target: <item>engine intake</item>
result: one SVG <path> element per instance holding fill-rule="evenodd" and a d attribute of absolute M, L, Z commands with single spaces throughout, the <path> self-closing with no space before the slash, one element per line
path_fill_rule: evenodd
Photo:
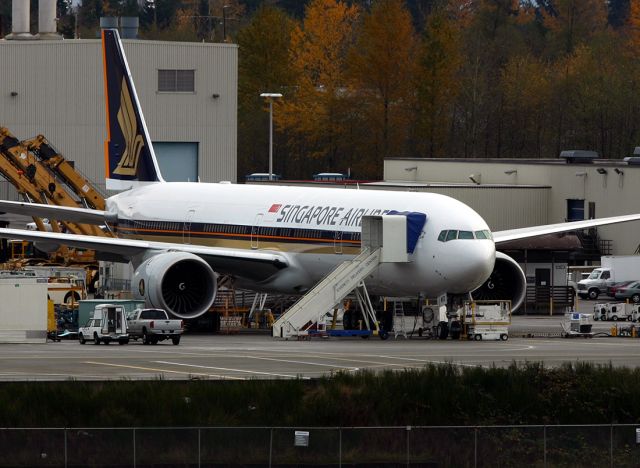
<path fill-rule="evenodd" d="M 145 261 L 136 269 L 132 288 L 136 297 L 144 299 L 149 307 L 165 309 L 174 316 L 184 319 L 198 317 L 207 311 L 213 304 L 217 291 L 217 275 L 205 261 L 194 254 L 183 252 L 163 252 L 155 255 Z"/>
<path fill-rule="evenodd" d="M 524 302 L 526 293 L 526 277 L 523 271 L 517 262 L 507 255 L 501 252 L 496 252 L 496 260 L 493 272 L 489 278 L 477 289 L 471 293 L 474 300 L 511 300 L 512 306 L 512 312 L 516 311 Z"/>

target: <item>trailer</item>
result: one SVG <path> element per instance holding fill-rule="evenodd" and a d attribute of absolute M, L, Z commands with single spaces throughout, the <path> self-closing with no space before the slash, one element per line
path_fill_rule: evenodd
<path fill-rule="evenodd" d="M 509 334 L 509 327 L 511 323 L 511 301 L 473 301 L 464 303 L 462 310 L 461 318 L 463 334 L 469 339 L 477 341 L 486 340 L 500 340 L 504 341 L 508 340 Z"/>
<path fill-rule="evenodd" d="M 620 321 L 633 320 L 633 316 L 634 308 L 637 312 L 638 307 L 634 307 L 634 305 L 621 302 L 615 303 L 600 303 L 595 305 L 594 308 L 593 319 L 596 321 Z M 636 312 L 636 318 L 638 315 Z"/>
<path fill-rule="evenodd" d="M 561 323 L 563 331 L 562 336 L 566 338 L 580 337 L 587 338 L 592 338 L 594 335 L 592 331 L 591 314 L 587 314 L 572 312 L 565 314 L 565 321 Z"/>

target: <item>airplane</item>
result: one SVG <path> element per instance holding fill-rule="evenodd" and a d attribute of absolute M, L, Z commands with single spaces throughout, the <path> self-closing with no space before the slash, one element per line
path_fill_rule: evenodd
<path fill-rule="evenodd" d="M 481 216 L 464 203 L 440 194 L 392 191 L 344 190 L 329 188 L 237 185 L 228 182 L 212 183 L 167 182 L 163 180 L 118 32 L 110 29 L 101 31 L 107 110 L 107 139 L 105 149 L 107 188 L 123 190 L 107 199 L 105 211 L 0 200 L 0 211 L 106 226 L 117 236 L 113 238 L 0 228 L 0 236 L 95 250 L 100 259 L 131 263 L 135 270 L 132 289 L 136 298 L 144 299 L 149 307 L 162 308 L 179 318 L 193 318 L 205 313 L 214 303 L 219 275 L 231 276 L 238 287 L 259 292 L 301 294 L 309 290 L 339 264 L 361 253 L 361 217 L 397 213 L 418 213 L 420 219 L 410 263 L 382 263 L 365 281 L 370 293 L 376 295 L 442 297 L 472 296 L 487 299 L 510 299 L 514 311 L 524 302 L 526 279 L 520 266 L 506 254 L 496 251 L 496 245 L 517 239 L 639 220 L 639 214 L 492 232 Z"/>

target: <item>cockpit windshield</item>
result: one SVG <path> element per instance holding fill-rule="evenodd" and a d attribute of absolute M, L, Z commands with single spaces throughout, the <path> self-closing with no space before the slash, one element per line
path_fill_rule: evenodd
<path fill-rule="evenodd" d="M 491 232 L 488 230 L 471 231 L 455 230 L 444 230 L 439 233 L 438 240 L 442 242 L 446 242 L 457 239 L 462 240 L 480 239 L 491 240 L 492 238 Z"/>

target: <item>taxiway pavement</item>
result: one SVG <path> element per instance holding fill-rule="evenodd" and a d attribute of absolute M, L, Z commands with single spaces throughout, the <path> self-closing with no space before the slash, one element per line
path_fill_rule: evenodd
<path fill-rule="evenodd" d="M 624 338 L 512 338 L 505 342 L 444 341 L 400 338 L 383 341 L 378 338 L 315 339 L 306 341 L 277 341 L 267 335 L 185 335 L 178 347 L 167 342 L 146 346 L 134 341 L 126 346 L 81 344 L 74 340 L 43 344 L 0 344 L 0 381 L 157 379 L 195 379 L 230 380 L 316 378 L 338 372 L 346 372 L 418 369 L 429 364 L 452 363 L 459 366 L 508 366 L 513 363 L 541 361 L 545 366 L 554 367 L 566 362 L 589 362 L 619 366 L 635 367 L 640 365 L 640 339 Z M 557 329 L 559 317 L 543 318 L 526 318 L 535 321 L 542 328 Z"/>

